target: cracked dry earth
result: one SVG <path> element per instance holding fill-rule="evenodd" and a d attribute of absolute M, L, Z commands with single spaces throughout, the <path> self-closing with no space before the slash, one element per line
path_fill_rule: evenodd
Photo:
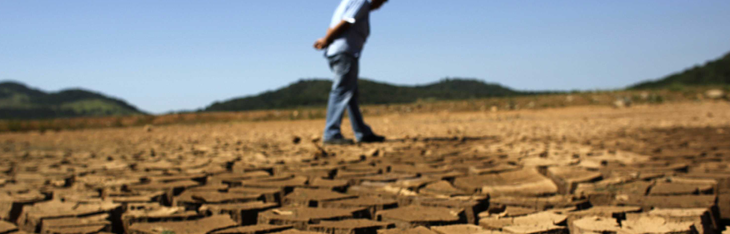
<path fill-rule="evenodd" d="M 368 118 L 373 128 L 391 138 L 387 143 L 319 148 L 317 141 L 324 121 L 293 121 L 201 124 L 144 128 L 106 129 L 0 135 L 1 158 L 0 163 L 0 233 L 262 233 L 403 234 L 543 233 L 722 233 L 730 218 L 730 106 L 725 102 L 701 102 L 625 108 L 587 107 L 501 112 L 441 113 L 410 115 L 392 115 Z"/>

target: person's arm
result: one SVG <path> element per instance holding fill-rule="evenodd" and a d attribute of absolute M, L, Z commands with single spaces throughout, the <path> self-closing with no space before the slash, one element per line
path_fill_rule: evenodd
<path fill-rule="evenodd" d="M 338 37 L 352 25 L 353 24 L 345 20 L 342 20 L 341 22 L 334 27 L 328 29 L 326 35 L 323 37 L 317 40 L 314 44 L 314 48 L 318 50 L 321 50 L 328 47 L 332 42 L 332 41 Z"/>

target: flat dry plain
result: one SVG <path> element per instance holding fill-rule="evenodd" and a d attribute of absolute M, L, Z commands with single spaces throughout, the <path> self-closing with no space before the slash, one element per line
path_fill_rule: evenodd
<path fill-rule="evenodd" d="M 616 108 L 593 106 L 537 110 L 387 115 L 366 119 L 376 131 L 389 137 L 386 143 L 322 148 L 318 146 L 323 120 L 247 122 L 104 129 L 35 133 L 9 133 L 0 135 L 0 233 L 274 233 L 391 234 L 406 233 L 433 234 L 512 233 L 721 233 L 730 219 L 730 103 L 706 101 Z"/>

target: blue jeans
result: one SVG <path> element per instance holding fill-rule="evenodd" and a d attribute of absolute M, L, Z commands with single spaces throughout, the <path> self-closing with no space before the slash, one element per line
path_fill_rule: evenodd
<path fill-rule="evenodd" d="M 358 92 L 358 85 L 359 59 L 349 54 L 342 53 L 333 56 L 327 57 L 330 68 L 334 74 L 333 83 L 329 98 L 326 119 L 326 124 L 323 138 L 325 141 L 339 138 L 343 138 L 340 127 L 345 110 L 347 110 L 356 139 L 359 140 L 366 136 L 373 135 L 372 131 L 370 127 L 364 123 L 359 107 Z"/>

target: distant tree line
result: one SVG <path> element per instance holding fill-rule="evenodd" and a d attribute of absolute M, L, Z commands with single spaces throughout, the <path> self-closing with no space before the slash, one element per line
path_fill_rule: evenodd
<path fill-rule="evenodd" d="M 365 79 L 359 79 L 359 85 L 360 103 L 365 104 L 384 104 L 409 103 L 421 100 L 455 100 L 494 97 L 500 97 L 533 94 L 534 93 L 516 91 L 497 84 L 493 84 L 474 79 L 445 79 L 432 84 L 412 86 L 402 86 L 373 81 Z M 309 79 L 296 82 L 278 90 L 265 92 L 258 95 L 232 99 L 227 101 L 214 103 L 206 108 L 205 111 L 231 111 L 276 109 L 326 105 L 332 82 L 325 79 Z"/>

